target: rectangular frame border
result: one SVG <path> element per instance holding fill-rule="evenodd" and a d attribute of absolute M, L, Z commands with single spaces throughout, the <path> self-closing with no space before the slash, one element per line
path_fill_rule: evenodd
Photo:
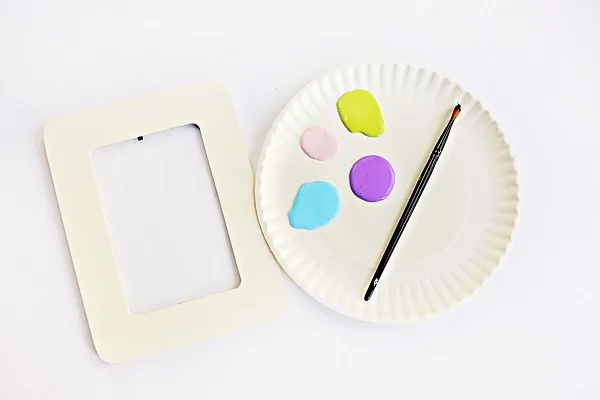
<path fill-rule="evenodd" d="M 285 300 L 280 270 L 264 239 L 255 210 L 253 173 L 239 131 L 231 101 L 224 87 L 216 83 L 207 83 L 145 97 L 137 100 L 116 103 L 100 109 L 88 111 L 49 123 L 44 130 L 44 143 L 70 251 L 94 344 L 98 354 L 106 362 L 120 362 L 168 348 L 219 335 L 273 318 L 283 312 Z M 92 149 L 192 123 L 199 127 L 240 277 L 241 285 L 232 290 L 139 315 L 130 314 L 124 297 L 111 242 L 106 225 L 90 159 Z"/>

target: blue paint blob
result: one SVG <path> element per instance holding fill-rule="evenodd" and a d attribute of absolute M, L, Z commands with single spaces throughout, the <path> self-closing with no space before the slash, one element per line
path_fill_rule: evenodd
<path fill-rule="evenodd" d="M 341 200 L 339 192 L 332 184 L 322 181 L 316 181 L 314 182 L 304 183 L 299 189 L 296 195 L 292 209 L 288 212 L 288 219 L 291 226 L 297 229 L 313 230 L 328 224 L 337 216 L 340 210 Z"/>

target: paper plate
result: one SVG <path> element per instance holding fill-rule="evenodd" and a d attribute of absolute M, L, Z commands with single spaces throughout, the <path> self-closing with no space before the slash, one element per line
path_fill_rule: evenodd
<path fill-rule="evenodd" d="M 273 125 L 266 139 L 257 168 L 256 187 L 257 211 L 266 240 L 281 266 L 304 291 L 328 307 L 355 318 L 380 323 L 397 323 L 415 320 L 448 308 L 470 295 L 492 274 L 511 239 L 518 209 L 518 186 L 514 162 L 504 136 L 486 109 L 460 86 L 439 74 L 406 64 L 364 64 L 341 69 L 325 75 L 308 85 L 287 104 Z M 434 172 L 371 300 L 365 303 L 363 295 L 420 173 L 457 102 L 462 105 L 462 110 Z M 315 230 L 300 230 L 290 226 L 288 215 L 300 185 L 314 181 L 325 181 L 334 185 L 341 195 L 342 205 L 338 216 L 329 224 Z M 385 134 L 375 138 L 348 132 L 337 113 L 336 102 L 345 92 L 363 88 L 372 93 L 380 106 L 385 123 Z M 365 202 L 354 195 L 349 185 L 349 172 L 355 162 L 365 155 L 378 155 L 388 159 L 395 171 L 395 187 L 385 200 L 373 203 Z M 325 161 L 313 160 L 302 151 L 299 141 L 304 130 L 312 127 L 323 128 L 338 139 L 340 148 L 336 155 Z"/>

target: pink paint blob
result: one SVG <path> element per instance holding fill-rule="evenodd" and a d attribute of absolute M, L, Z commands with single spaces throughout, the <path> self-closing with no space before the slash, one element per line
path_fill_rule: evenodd
<path fill-rule="evenodd" d="M 302 149 L 310 158 L 321 161 L 324 161 L 332 157 L 337 153 L 339 146 L 337 139 L 332 135 L 320 127 L 313 127 L 305 130 L 300 139 L 300 144 Z"/>
<path fill-rule="evenodd" d="M 353 165 L 350 171 L 350 184 L 352 192 L 361 199 L 368 202 L 376 202 L 384 200 L 391 192 L 395 183 L 395 173 L 393 167 L 385 158 L 375 155 L 370 155 L 361 158 Z"/>

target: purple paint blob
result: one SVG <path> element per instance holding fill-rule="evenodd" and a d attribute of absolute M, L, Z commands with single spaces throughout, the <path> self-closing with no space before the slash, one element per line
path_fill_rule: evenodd
<path fill-rule="evenodd" d="M 395 183 L 395 173 L 393 167 L 385 158 L 375 155 L 370 155 L 361 158 L 354 164 L 350 171 L 350 185 L 354 194 L 361 199 L 368 202 L 376 202 L 386 199 L 391 192 Z"/>

